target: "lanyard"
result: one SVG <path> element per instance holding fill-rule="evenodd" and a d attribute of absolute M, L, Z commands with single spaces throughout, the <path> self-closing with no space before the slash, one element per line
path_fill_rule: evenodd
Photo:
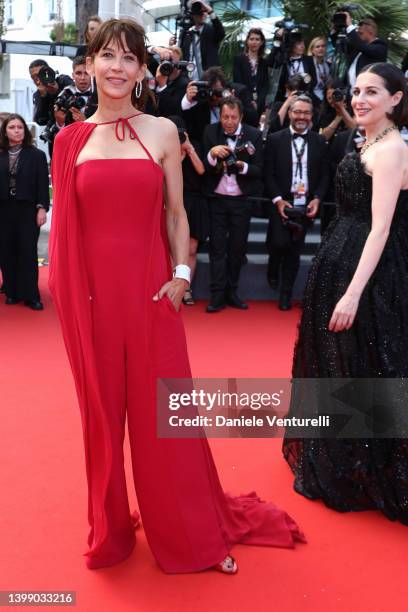
<path fill-rule="evenodd" d="M 303 59 L 294 59 L 296 60 L 291 60 L 289 64 L 289 72 L 291 76 L 292 76 L 299 73 L 301 65 L 303 65 L 302 60 Z"/>
<path fill-rule="evenodd" d="M 302 162 L 305 151 L 306 146 L 306 142 L 307 141 L 303 140 L 300 149 L 298 149 L 295 138 L 293 141 L 293 146 L 295 150 L 297 161 L 295 172 L 295 177 L 299 175 L 299 179 L 303 179 L 302 178 L 303 173 Z"/>

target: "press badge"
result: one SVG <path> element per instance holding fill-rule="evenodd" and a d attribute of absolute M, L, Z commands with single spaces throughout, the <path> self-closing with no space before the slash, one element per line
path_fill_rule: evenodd
<path fill-rule="evenodd" d="M 306 203 L 306 194 L 305 185 L 303 181 L 299 181 L 294 184 L 293 205 L 296 206 L 304 206 Z"/>

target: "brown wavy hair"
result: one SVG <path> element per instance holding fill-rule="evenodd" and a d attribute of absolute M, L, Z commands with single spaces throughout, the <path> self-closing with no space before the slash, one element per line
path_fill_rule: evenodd
<path fill-rule="evenodd" d="M 84 40 L 87 45 L 91 42 L 91 38 L 88 31 L 89 21 L 94 21 L 102 25 L 103 21 L 98 15 L 93 15 L 88 18 L 83 36 Z"/>
<path fill-rule="evenodd" d="M 102 49 L 107 47 L 112 40 L 125 51 L 122 38 L 123 35 L 128 48 L 137 58 L 141 66 L 146 63 L 147 59 L 146 50 L 146 38 L 144 28 L 134 20 L 130 19 L 111 19 L 104 22 L 98 31 L 92 39 L 88 47 L 87 56 L 93 58 Z M 131 97 L 131 102 L 134 107 L 139 109 L 140 103 L 135 94 L 134 88 Z M 148 87 L 146 79 L 143 79 L 141 99 L 145 98 L 145 89 Z"/>
<path fill-rule="evenodd" d="M 248 32 L 245 41 L 244 46 L 245 44 L 245 52 L 248 52 L 248 41 L 249 37 L 253 34 L 260 36 L 262 43 L 258 51 L 258 58 L 262 58 L 264 56 L 266 41 L 263 31 L 259 28 L 251 28 Z"/>
<path fill-rule="evenodd" d="M 17 119 L 23 124 L 24 128 L 24 138 L 22 144 L 23 147 L 29 147 L 33 145 L 32 135 L 24 119 L 20 114 L 12 113 L 7 116 L 2 123 L 0 127 L 0 150 L 8 150 L 10 147 L 6 129 L 11 120 Z"/>

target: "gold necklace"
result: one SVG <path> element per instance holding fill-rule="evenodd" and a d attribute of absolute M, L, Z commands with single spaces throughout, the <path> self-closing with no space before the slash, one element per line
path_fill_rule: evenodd
<path fill-rule="evenodd" d="M 394 125 L 395 126 L 389 126 L 386 128 L 371 141 L 364 144 L 361 149 L 360 154 L 361 155 L 363 155 L 369 147 L 373 145 L 383 138 L 389 133 L 395 130 L 398 130 L 398 127 Z"/>

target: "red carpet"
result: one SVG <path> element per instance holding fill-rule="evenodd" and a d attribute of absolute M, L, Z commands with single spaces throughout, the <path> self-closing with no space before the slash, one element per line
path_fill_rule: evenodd
<path fill-rule="evenodd" d="M 117 567 L 95 571 L 86 570 L 83 557 L 87 532 L 85 475 L 80 421 L 71 377 L 59 329 L 46 286 L 47 268 L 40 269 L 42 293 L 46 310 L 38 313 L 21 306 L 0 306 L 1 338 L 0 346 L 1 360 L 0 387 L 2 435 L 0 449 L 0 590 L 77 591 L 76 611 L 117 612 L 130 610 L 139 612 L 244 611 L 393 612 L 407 608 L 408 529 L 375 513 L 340 514 L 328 509 L 318 502 L 310 502 L 293 492 L 291 474 L 280 453 L 281 440 L 212 440 L 211 444 L 225 490 L 238 493 L 254 489 L 264 498 L 273 499 L 296 519 L 306 534 L 309 543 L 292 550 L 239 546 L 233 550 L 241 568 L 237 576 L 231 577 L 211 572 L 189 575 L 169 576 L 162 573 L 153 560 L 142 531 L 138 531 L 138 543 L 131 557 Z M 276 377 L 289 375 L 299 309 L 281 314 L 274 303 L 252 303 L 248 313 L 229 309 L 214 315 L 204 313 L 203 304 L 184 310 L 193 375 L 203 377 Z M 130 474 L 129 452 L 126 465 Z"/>

